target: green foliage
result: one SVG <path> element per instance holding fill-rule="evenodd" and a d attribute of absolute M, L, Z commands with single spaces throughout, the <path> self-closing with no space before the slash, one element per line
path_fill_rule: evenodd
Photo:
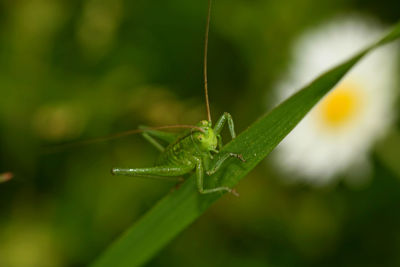
<path fill-rule="evenodd" d="M 227 163 L 214 175 L 208 179 L 229 186 L 234 186 L 279 144 L 279 143 L 326 93 L 337 84 L 346 73 L 365 55 L 373 49 L 392 41 L 400 37 L 400 23 L 398 23 L 393 30 L 377 42 L 343 63 L 327 72 L 254 123 L 246 130 L 222 149 L 222 153 L 227 152 L 241 153 L 246 160 L 245 164 L 232 159 Z M 106 251 L 93 266 L 139 266 L 147 261 L 178 234 L 210 207 L 223 194 L 200 195 L 195 187 L 194 177 L 190 177 L 182 187 L 166 196 L 146 214 L 129 230 Z"/>

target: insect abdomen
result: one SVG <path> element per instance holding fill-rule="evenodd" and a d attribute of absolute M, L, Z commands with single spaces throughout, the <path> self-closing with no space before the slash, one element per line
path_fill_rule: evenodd
<path fill-rule="evenodd" d="M 195 162 L 193 158 L 192 143 L 189 137 L 182 139 L 175 143 L 170 144 L 160 155 L 156 162 L 157 165 L 180 165 L 191 166 L 195 167 Z"/>

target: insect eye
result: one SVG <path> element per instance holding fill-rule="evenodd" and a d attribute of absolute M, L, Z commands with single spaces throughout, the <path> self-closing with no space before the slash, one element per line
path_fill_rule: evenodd
<path fill-rule="evenodd" d="M 198 135 L 198 140 L 201 141 L 203 140 L 203 136 L 201 134 L 199 137 Z"/>

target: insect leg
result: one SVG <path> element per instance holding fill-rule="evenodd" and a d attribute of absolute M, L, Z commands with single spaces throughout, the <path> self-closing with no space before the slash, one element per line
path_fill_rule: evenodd
<path fill-rule="evenodd" d="M 211 175 L 215 173 L 219 170 L 223 163 L 224 162 L 229 158 L 232 157 L 236 158 L 242 161 L 243 162 L 245 162 L 245 160 L 241 154 L 230 153 L 226 153 L 219 159 L 218 160 L 213 167 L 213 168 L 208 171 L 207 172 L 208 175 Z"/>
<path fill-rule="evenodd" d="M 218 149 L 221 150 L 223 146 L 222 138 L 220 134 L 217 135 L 218 143 Z"/>
<path fill-rule="evenodd" d="M 210 189 L 204 189 L 203 179 L 204 177 L 204 170 L 203 165 L 201 160 L 199 159 L 196 164 L 196 180 L 198 191 L 202 194 L 206 194 L 223 191 L 226 191 L 238 196 L 236 192 L 232 189 L 228 187 L 218 187 Z"/>
<path fill-rule="evenodd" d="M 165 141 L 166 143 L 170 143 L 175 141 L 178 136 L 178 134 L 169 132 L 165 132 L 163 131 L 150 129 L 145 126 L 139 126 L 139 130 L 140 129 L 152 136 L 161 140 Z"/>
<path fill-rule="evenodd" d="M 147 132 L 143 132 L 142 135 L 150 144 L 154 145 L 157 149 L 161 151 L 161 152 L 164 151 L 165 147 L 161 144 L 154 138 L 148 133 Z"/>
<path fill-rule="evenodd" d="M 229 113 L 225 112 L 224 113 L 221 117 L 220 117 L 216 123 L 214 128 L 214 132 L 219 135 L 221 131 L 226 122 L 228 122 L 228 127 L 232 138 L 233 140 L 236 136 L 234 128 L 234 125 L 232 117 Z"/>
<path fill-rule="evenodd" d="M 113 168 L 111 171 L 112 174 L 117 175 L 121 175 L 139 177 L 154 178 L 154 176 L 162 176 L 159 178 L 164 179 L 172 180 L 167 177 L 180 176 L 188 173 L 193 169 L 192 167 L 184 166 L 154 166 L 156 167 L 144 168 Z"/>

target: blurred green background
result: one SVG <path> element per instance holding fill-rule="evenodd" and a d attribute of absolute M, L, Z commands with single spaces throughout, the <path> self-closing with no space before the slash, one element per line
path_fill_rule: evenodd
<path fill-rule="evenodd" d="M 43 147 L 79 139 L 91 138 L 134 128 L 141 124 L 154 126 L 179 123 L 194 124 L 205 117 L 202 77 L 203 40 L 207 0 L 132 1 L 124 0 L 2 0 L 0 8 L 0 172 L 11 171 L 16 175 L 12 181 L 0 185 L 0 266 L 84 266 L 93 260 L 117 237 L 173 187 L 171 183 L 110 175 L 111 167 L 122 166 L 143 167 L 152 165 L 158 152 L 138 135 L 104 143 L 70 149 L 56 154 L 42 154 Z M 147 266 L 400 266 L 400 161 L 398 155 L 399 147 L 398 120 L 394 134 L 380 144 L 373 155 L 374 167 L 371 182 L 362 187 L 354 188 L 342 182 L 331 186 L 320 188 L 299 184 L 288 185 L 279 178 L 280 174 L 268 159 L 237 186 L 240 198 L 227 195 L 157 255 Z M 356 12 L 369 15 L 388 25 L 399 20 L 400 1 L 347 0 L 329 1 L 305 0 L 280 1 L 218 0 L 214 3 L 209 46 L 209 78 L 211 109 L 214 120 L 224 111 L 232 113 L 239 133 L 269 109 L 270 89 L 288 66 L 291 43 L 302 32 L 337 15 Z"/>

